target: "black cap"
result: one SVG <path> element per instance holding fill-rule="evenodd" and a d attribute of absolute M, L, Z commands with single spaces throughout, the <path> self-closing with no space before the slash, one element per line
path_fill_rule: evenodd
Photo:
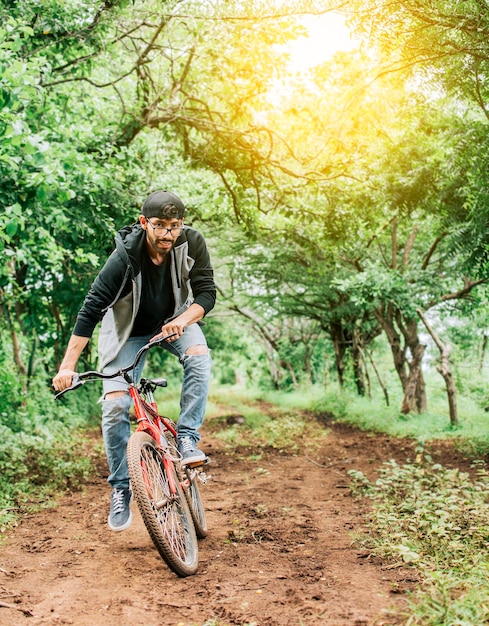
<path fill-rule="evenodd" d="M 179 197 L 173 193 L 165 190 L 157 190 L 149 195 L 146 199 L 141 209 L 142 213 L 146 218 L 155 217 L 160 219 L 183 218 L 185 211 L 185 205 Z"/>

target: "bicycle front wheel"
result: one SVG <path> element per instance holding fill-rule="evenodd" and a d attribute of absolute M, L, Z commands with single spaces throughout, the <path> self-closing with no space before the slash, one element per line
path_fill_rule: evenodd
<path fill-rule="evenodd" d="M 152 437 L 145 432 L 136 432 L 130 437 L 127 448 L 127 458 L 132 489 L 145 525 L 159 553 L 167 565 L 177 574 L 183 577 L 195 574 L 198 566 L 198 545 L 194 526 L 186 499 L 171 462 L 167 473 L 161 453 Z M 170 486 L 174 485 L 174 494 Z"/>

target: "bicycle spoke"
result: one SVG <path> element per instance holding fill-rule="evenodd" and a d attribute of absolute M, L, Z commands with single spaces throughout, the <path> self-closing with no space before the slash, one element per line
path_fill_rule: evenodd
<path fill-rule="evenodd" d="M 151 496 L 151 500 L 161 532 L 167 539 L 173 552 L 184 561 L 186 553 L 186 530 L 182 522 L 180 505 L 178 495 L 172 495 L 170 491 L 170 486 L 168 481 L 166 475 L 161 473 L 159 459 L 155 459 L 149 449 L 144 449 L 141 453 L 144 458 L 153 492 Z"/>
<path fill-rule="evenodd" d="M 157 449 L 154 441 L 147 433 L 135 432 L 128 443 L 128 463 L 134 494 L 144 521 L 151 536 L 162 557 L 177 574 L 185 576 L 195 573 L 198 561 L 197 541 L 191 515 L 184 495 L 176 476 L 169 476 L 161 457 L 161 451 Z M 168 470 L 173 473 L 173 465 L 169 463 Z M 175 485 L 176 493 L 172 493 L 171 484 Z"/>

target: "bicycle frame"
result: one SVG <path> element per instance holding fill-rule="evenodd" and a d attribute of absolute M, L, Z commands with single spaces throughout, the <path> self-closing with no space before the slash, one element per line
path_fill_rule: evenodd
<path fill-rule="evenodd" d="M 158 413 L 152 390 L 147 391 L 149 401 L 145 401 L 141 396 L 138 388 L 136 384 L 132 383 L 129 386 L 129 393 L 134 403 L 137 425 L 136 431 L 142 431 L 148 433 L 158 444 L 163 452 L 167 447 L 166 442 L 163 441 L 164 435 L 162 427 L 166 429 L 176 438 L 177 432 L 170 422 Z M 168 455 L 163 453 L 162 459 L 168 478 L 171 493 L 174 497 L 177 492 L 176 486 L 174 480 L 174 474 L 170 470 L 173 462 Z M 151 419 L 147 418 L 149 413 Z"/>
<path fill-rule="evenodd" d="M 168 479 L 168 485 L 172 497 L 177 497 L 178 492 L 175 481 L 176 476 L 182 489 L 186 492 L 191 488 L 192 483 L 198 476 L 203 466 L 177 468 L 176 474 L 170 469 L 176 465 L 168 452 L 168 446 L 163 429 L 167 430 L 176 439 L 177 433 L 172 421 L 159 414 L 151 386 L 152 381 L 145 379 L 141 380 L 139 386 L 128 380 L 126 375 L 126 379 L 129 384 L 129 393 L 134 403 L 137 425 L 135 432 L 144 432 L 151 436 L 157 444 Z M 140 386 L 144 386 L 144 393 L 147 397 L 147 401 L 141 394 Z M 205 483 L 208 478 L 202 473 L 200 480 Z M 199 529 L 199 537 L 204 537 L 206 532 Z"/>

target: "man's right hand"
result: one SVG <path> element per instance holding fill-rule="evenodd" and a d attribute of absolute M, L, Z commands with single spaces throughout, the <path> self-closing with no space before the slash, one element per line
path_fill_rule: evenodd
<path fill-rule="evenodd" d="M 58 393 L 66 389 L 72 385 L 73 376 L 75 375 L 75 371 L 68 369 L 60 369 L 56 376 L 53 378 L 52 383 L 54 388 Z"/>

